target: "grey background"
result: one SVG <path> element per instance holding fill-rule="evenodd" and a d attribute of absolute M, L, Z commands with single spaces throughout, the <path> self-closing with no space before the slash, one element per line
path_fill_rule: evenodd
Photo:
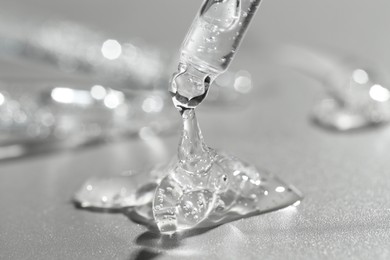
<path fill-rule="evenodd" d="M 134 139 L 76 151 L 67 151 L 0 163 L 0 259 L 149 259 L 380 259 L 390 259 L 390 159 L 390 129 L 386 127 L 349 134 L 338 134 L 317 128 L 308 121 L 310 110 L 322 94 L 320 84 L 312 79 L 287 69 L 266 73 L 266 66 L 262 65 L 259 47 L 262 41 L 296 44 L 318 48 L 337 50 L 367 57 L 387 68 L 390 64 L 390 38 L 388 32 L 390 3 L 384 0 L 364 1 L 273 0 L 264 2 L 233 66 L 247 68 L 254 76 L 256 91 L 245 101 L 248 105 L 224 109 L 201 108 L 198 116 L 207 142 L 212 146 L 222 148 L 277 174 L 300 189 L 305 195 L 305 199 L 297 209 L 287 209 L 230 223 L 204 233 L 175 240 L 163 239 L 147 231 L 144 226 L 134 223 L 122 214 L 106 214 L 76 210 L 70 202 L 71 195 L 88 176 L 117 174 L 127 169 L 144 167 L 148 152 L 143 142 Z M 201 1 L 168 0 L 164 1 L 102 1 L 98 0 L 68 1 L 39 0 L 33 1 L 3 1 L 0 6 L 29 16 L 46 17 L 61 17 L 86 24 L 120 39 L 138 37 L 172 51 L 177 49 Z M 0 66 L 0 76 L 40 75 L 55 74 L 53 69 L 3 61 Z M 163 138 L 168 156 L 175 152 L 178 134 Z"/>

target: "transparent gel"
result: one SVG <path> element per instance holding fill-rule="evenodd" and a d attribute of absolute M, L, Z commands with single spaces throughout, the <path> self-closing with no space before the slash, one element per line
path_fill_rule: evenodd
<path fill-rule="evenodd" d="M 179 145 L 177 162 L 166 170 L 165 176 L 157 187 L 153 202 L 153 213 L 155 221 L 161 233 L 170 235 L 182 231 L 195 228 L 215 226 L 244 216 L 257 214 L 265 211 L 279 208 L 296 203 L 302 198 L 297 191 L 251 165 L 223 152 L 219 152 L 207 146 L 204 142 L 195 114 L 195 108 L 205 99 L 212 81 L 227 69 L 234 56 L 247 28 L 259 5 L 261 0 L 211 0 L 205 1 L 194 21 L 182 45 L 180 60 L 177 73 L 173 76 L 170 89 L 174 105 L 180 111 L 183 121 L 183 128 L 182 137 Z"/>
<path fill-rule="evenodd" d="M 256 215 L 285 207 L 298 205 L 302 197 L 299 191 L 269 173 L 224 152 L 208 147 L 205 143 L 196 116 L 195 109 L 206 97 L 210 86 L 214 79 L 226 70 L 231 62 L 248 26 L 260 3 L 260 0 L 205 0 L 190 29 L 182 46 L 178 72 L 174 74 L 169 90 L 174 104 L 180 113 L 183 123 L 183 128 L 177 155 L 167 166 L 139 178 L 135 176 L 128 176 L 126 182 L 119 178 L 92 180 L 88 181 L 76 195 L 75 200 L 81 207 L 104 208 L 129 208 L 145 219 L 145 223 L 153 217 L 153 222 L 161 233 L 169 235 L 188 230 L 214 227 L 244 217 Z M 153 187 L 154 195 L 150 196 L 148 187 Z M 142 189 L 147 195 L 140 196 Z M 91 193 L 91 185 L 96 192 Z M 106 201 L 102 204 L 102 195 Z"/>
<path fill-rule="evenodd" d="M 183 131 L 181 141 L 179 145 L 177 161 L 169 167 L 163 175 L 166 175 L 157 187 L 153 202 L 153 212 L 156 223 L 161 233 L 170 234 L 195 228 L 210 227 L 218 225 L 246 216 L 258 214 L 277 209 L 294 204 L 301 200 L 301 195 L 294 187 L 287 185 L 276 177 L 269 174 L 265 170 L 260 171 L 254 166 L 226 153 L 209 148 L 204 142 L 196 117 L 194 109 L 186 109 L 182 111 L 183 125 Z"/>

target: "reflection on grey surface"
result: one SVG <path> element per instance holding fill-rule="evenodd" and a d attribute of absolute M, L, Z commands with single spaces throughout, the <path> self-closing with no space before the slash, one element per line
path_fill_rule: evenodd
<path fill-rule="evenodd" d="M 72 204 L 67 200 L 85 179 L 95 175 L 104 176 L 145 164 L 144 152 L 138 139 L 134 139 L 85 150 L 68 152 L 0 164 L 0 259 L 7 259 L 255 259 L 389 259 L 390 230 L 389 157 L 390 138 L 388 126 L 352 135 L 334 135 L 308 125 L 307 115 L 319 93 L 313 86 L 320 86 L 318 82 L 284 69 L 258 92 L 261 68 L 251 61 L 255 56 L 248 59 L 237 60 L 242 67 L 251 68 L 253 80 L 252 106 L 246 107 L 245 113 L 234 109 L 201 114 L 203 129 L 208 132 L 207 140 L 214 145 L 235 151 L 237 155 L 264 166 L 300 187 L 307 196 L 298 211 L 284 210 L 231 223 L 196 235 L 167 240 L 147 231 L 144 226 L 135 224 L 122 214 L 101 214 L 75 210 Z M 334 1 L 304 0 L 298 4 L 294 1 L 266 1 L 264 14 L 254 25 L 251 39 L 260 39 L 268 36 L 309 45 L 324 43 L 338 48 L 347 48 L 389 65 L 389 48 L 390 38 L 386 26 L 390 21 L 388 1 L 368 1 L 356 0 Z M 155 35 L 156 43 L 160 37 L 169 46 L 193 12 L 188 6 L 197 6 L 197 3 L 179 0 L 165 1 L 154 1 L 152 9 L 150 1 L 116 1 L 117 6 L 112 13 L 113 1 L 84 0 L 83 4 L 77 0 L 62 1 L 38 0 L 24 2 L 26 10 L 36 5 L 48 12 L 59 9 L 73 18 L 87 14 L 87 18 L 108 31 L 123 22 L 127 24 L 145 18 L 146 14 L 150 17 L 159 17 L 162 11 L 169 12 L 172 19 L 151 20 L 142 28 L 135 22 L 131 28 L 120 27 L 124 35 L 128 35 L 132 28 L 139 28 L 140 35 Z M 176 138 L 164 137 L 168 147 L 176 147 Z M 162 30 L 166 25 L 177 25 L 179 30 Z M 9 65 L 0 64 L 3 71 L 9 71 Z M 176 6 L 180 6 L 180 12 L 171 12 Z M 3 0 L 2 7 L 9 2 L 18 2 Z"/>
<path fill-rule="evenodd" d="M 376 125 L 386 123 L 390 120 L 390 98 L 389 81 L 383 75 L 383 71 L 362 61 L 357 58 L 347 58 L 337 57 L 335 53 L 327 55 L 317 51 L 313 51 L 307 48 L 288 46 L 281 49 L 279 53 L 278 60 L 287 65 L 315 78 L 322 83 L 329 97 L 318 104 L 314 110 L 313 117 L 316 122 L 325 127 L 340 131 L 353 130 Z"/>

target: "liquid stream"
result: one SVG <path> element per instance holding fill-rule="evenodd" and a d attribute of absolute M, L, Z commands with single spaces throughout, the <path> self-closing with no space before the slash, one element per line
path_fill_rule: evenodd
<path fill-rule="evenodd" d="M 222 224 L 244 216 L 253 215 L 294 204 L 301 199 L 298 191 L 282 182 L 277 178 L 239 159 L 224 152 L 217 151 L 205 145 L 195 114 L 195 110 L 191 109 L 182 111 L 183 123 L 183 132 L 178 151 L 178 161 L 165 171 L 164 176 L 157 188 L 153 203 L 154 218 L 159 229 L 162 233 L 169 234 L 198 227 L 209 227 Z"/>
<path fill-rule="evenodd" d="M 173 77 L 170 91 L 174 105 L 180 111 L 183 122 L 183 129 L 177 157 L 167 167 L 148 174 L 89 180 L 74 197 L 74 201 L 81 207 L 107 209 L 130 208 L 143 217 L 145 223 L 154 223 L 161 233 L 169 235 L 191 229 L 212 227 L 244 217 L 255 215 L 293 205 L 297 205 L 302 198 L 299 192 L 274 176 L 224 152 L 220 152 L 208 147 L 204 142 L 196 117 L 194 108 L 198 106 L 206 96 L 210 85 L 216 77 L 227 69 L 261 0 L 206 0 L 196 17 L 182 46 L 179 70 Z"/>

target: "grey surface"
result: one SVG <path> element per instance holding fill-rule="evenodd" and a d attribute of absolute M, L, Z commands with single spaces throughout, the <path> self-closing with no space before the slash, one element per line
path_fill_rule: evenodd
<path fill-rule="evenodd" d="M 143 167 L 148 151 L 139 139 L 115 143 L 78 151 L 68 151 L 0 163 L 0 259 L 206 259 L 390 259 L 390 128 L 386 127 L 349 134 L 338 134 L 317 128 L 308 121 L 308 115 L 313 105 L 321 95 L 320 86 L 316 81 L 281 67 L 278 74 L 266 74 L 258 64 L 258 52 L 249 57 L 248 52 L 255 49 L 262 36 L 274 40 L 333 47 L 359 53 L 388 66 L 390 38 L 387 32 L 389 3 L 385 1 L 311 1 L 265 1 L 240 55 L 234 65 L 248 68 L 254 75 L 256 90 L 246 108 L 213 111 L 201 108 L 198 116 L 207 142 L 212 146 L 230 151 L 238 156 L 276 173 L 285 180 L 292 183 L 305 194 L 305 199 L 297 209 L 287 209 L 230 223 L 203 233 L 176 239 L 163 239 L 149 232 L 144 226 L 134 223 L 122 214 L 99 213 L 76 210 L 70 202 L 71 195 L 88 176 L 115 174 L 127 169 Z M 106 1 L 56 1 L 40 0 L 34 2 L 35 8 L 43 13 L 62 12 L 62 16 L 83 21 L 123 36 L 129 31 L 163 46 L 178 45 L 199 1 L 120 1 L 116 7 L 108 8 L 113 3 Z M 1 75 L 32 73 L 29 69 L 15 64 L 15 70 L 3 63 Z M 163 139 L 169 155 L 175 151 L 178 135 Z M 169 18 L 157 21 L 153 15 L 162 10 L 169 10 Z M 177 24 L 178 30 L 168 32 L 164 26 Z M 133 24 L 142 19 L 150 19 L 145 25 Z M 13 1 L 2 1 L 5 6 L 15 5 Z M 149 18 L 143 16 L 142 11 L 151 12 Z M 91 11 L 87 4 L 96 3 Z M 44 68 L 35 73 L 45 73 Z"/>

